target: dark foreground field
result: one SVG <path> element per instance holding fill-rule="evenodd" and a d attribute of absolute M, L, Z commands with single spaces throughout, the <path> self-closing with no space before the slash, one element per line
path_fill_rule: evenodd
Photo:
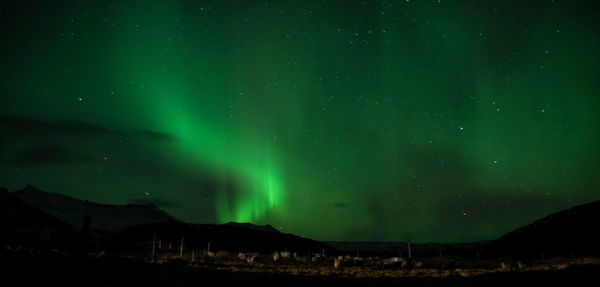
<path fill-rule="evenodd" d="M 360 285 L 377 286 L 573 286 L 594 285 L 599 282 L 600 266 L 593 260 L 576 264 L 560 263 L 549 265 L 548 270 L 531 269 L 520 271 L 497 271 L 488 269 L 475 275 L 468 269 L 441 270 L 433 269 L 418 269 L 404 270 L 391 268 L 376 270 L 365 268 L 348 267 L 337 269 L 327 266 L 306 266 L 291 264 L 282 264 L 281 268 L 258 263 L 254 264 L 216 260 L 192 264 L 182 260 L 173 260 L 160 264 L 154 264 L 124 258 L 96 257 L 79 258 L 52 252 L 32 252 L 25 250 L 1 250 L 0 255 L 2 282 L 16 282 L 21 286 L 356 286 Z"/>

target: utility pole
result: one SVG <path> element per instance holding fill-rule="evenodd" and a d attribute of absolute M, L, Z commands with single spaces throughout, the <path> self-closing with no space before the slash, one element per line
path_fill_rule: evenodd
<path fill-rule="evenodd" d="M 184 242 L 184 237 L 181 237 L 180 253 L 180 257 L 182 257 L 183 253 L 183 248 L 184 244 L 183 246 Z"/>
<path fill-rule="evenodd" d="M 156 233 L 154 233 L 152 248 L 152 258 L 151 262 L 154 263 L 155 263 L 155 257 L 156 241 Z"/>

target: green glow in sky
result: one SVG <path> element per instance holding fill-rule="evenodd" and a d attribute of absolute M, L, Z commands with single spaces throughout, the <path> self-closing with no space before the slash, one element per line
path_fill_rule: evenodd
<path fill-rule="evenodd" d="M 270 224 L 284 231 L 323 240 L 403 240 L 448 242 L 490 239 L 560 209 L 599 199 L 600 93 L 600 15 L 594 1 L 133 1 L 74 2 L 70 1 L 12 1 L 0 4 L 0 130 L 0 185 L 15 191 L 30 183 L 44 190 L 104 203 L 152 202 L 182 220 L 201 223 L 237 221 Z"/>

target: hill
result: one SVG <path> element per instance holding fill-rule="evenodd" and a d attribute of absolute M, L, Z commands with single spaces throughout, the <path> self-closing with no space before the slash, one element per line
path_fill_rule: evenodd
<path fill-rule="evenodd" d="M 594 256 L 600 256 L 600 234 L 598 231 L 598 224 L 600 221 L 600 201 L 597 201 L 576 206 L 550 215 L 542 218 L 530 224 L 514 230 L 494 241 L 488 251 L 498 254 L 502 253 L 506 254 L 510 253 L 514 256 L 519 257 L 536 258 L 560 256 L 571 257 Z"/>
<path fill-rule="evenodd" d="M 476 258 L 474 257 L 486 258 L 509 257 L 527 259 L 538 259 L 554 257 L 579 257 L 590 256 L 595 257 L 600 256 L 600 234 L 596 231 L 600 217 L 600 201 L 597 201 L 576 206 L 544 217 L 528 225 L 518 228 L 495 240 L 461 243 L 411 243 L 412 255 L 426 257 L 440 255 L 438 254 Z M 361 254 L 370 255 L 399 256 L 408 254 L 407 242 L 338 242 L 326 242 L 339 250 L 349 254 L 356 254 L 357 250 Z"/>
<path fill-rule="evenodd" d="M 32 206 L 27 204 L 16 197 L 11 195 L 6 189 L 0 189 L 0 235 L 0 243 L 7 244 L 16 244 L 14 243 L 33 245 L 64 244 L 72 241 L 76 238 L 77 232 L 71 225 Z"/>
<path fill-rule="evenodd" d="M 324 250 L 329 253 L 339 250 L 346 254 L 393 256 L 406 256 L 408 252 L 406 242 L 320 242 L 290 234 L 281 233 L 270 225 L 260 226 L 248 223 L 206 224 L 187 224 L 150 204 L 107 205 L 85 201 L 54 193 L 45 192 L 29 185 L 22 190 L 10 193 L 3 189 L 0 193 L 0 231 L 5 235 L 1 240 L 5 242 L 13 241 L 42 242 L 66 242 L 75 239 L 84 215 L 91 215 L 91 235 L 98 245 L 110 245 L 119 250 L 133 250 L 141 246 L 147 251 L 147 245 L 152 243 L 154 235 L 163 243 L 178 246 L 183 237 L 188 248 L 207 249 L 209 242 L 212 250 L 247 251 L 267 252 L 287 249 L 298 252 L 316 252 Z M 412 244 L 412 256 L 436 256 L 440 254 L 467 257 L 495 258 L 504 257 L 539 259 L 561 256 L 570 257 L 600 256 L 600 236 L 596 231 L 600 216 L 600 201 L 580 205 L 552 214 L 513 231 L 495 240 L 466 243 L 436 243 Z"/>
<path fill-rule="evenodd" d="M 85 215 L 91 215 L 90 235 L 94 246 L 101 248 L 108 247 L 112 250 L 120 252 L 138 252 L 147 253 L 147 246 L 152 243 L 155 234 L 165 247 L 170 245 L 177 248 L 184 237 L 186 249 L 207 249 L 210 242 L 213 250 L 268 252 L 288 249 L 297 252 L 335 252 L 334 248 L 324 243 L 290 234 L 281 233 L 270 225 L 258 225 L 232 222 L 225 224 L 189 224 L 181 221 L 150 204 L 142 205 L 137 204 L 115 205 L 99 204 L 74 198 L 68 196 L 42 191 L 28 184 L 24 189 L 13 192 L 2 190 L 0 200 L 0 230 L 21 245 L 23 236 L 28 236 L 37 240 L 75 240 Z"/>
<path fill-rule="evenodd" d="M 173 222 L 168 223 L 164 222 L 137 226 L 126 228 L 116 237 L 114 246 L 121 250 L 132 250 L 138 247 L 143 253 L 152 242 L 155 234 L 157 239 L 161 241 L 161 245 L 165 247 L 170 245 L 175 248 L 179 246 L 183 237 L 186 249 L 207 250 L 210 242 L 210 250 L 216 251 L 245 252 L 257 252 L 266 253 L 287 250 L 305 254 L 311 252 L 320 252 L 324 251 L 329 254 L 336 252 L 334 248 L 325 243 L 291 234 L 262 230 L 253 225 L 249 229 L 247 224 L 242 225 L 222 224 L 192 224 Z"/>
<path fill-rule="evenodd" d="M 138 204 L 116 205 L 99 204 L 55 193 L 42 191 L 28 184 L 24 189 L 10 193 L 22 201 L 43 211 L 70 224 L 75 228 L 80 228 L 85 215 L 90 215 L 92 219 L 90 229 L 108 232 L 117 232 L 127 227 L 144 224 L 160 222 L 179 222 L 179 220 L 163 211 L 151 204 Z"/>

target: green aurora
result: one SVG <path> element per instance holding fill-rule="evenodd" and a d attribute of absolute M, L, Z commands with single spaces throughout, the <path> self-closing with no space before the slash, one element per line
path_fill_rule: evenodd
<path fill-rule="evenodd" d="M 578 204 L 599 199 L 600 169 L 600 14 L 595 1 L 139 1 L 0 1 L 0 185 L 15 191 L 30 183 L 43 190 L 103 203 L 151 202 L 184 221 L 203 223 L 236 221 L 272 225 L 283 231 L 321 240 L 402 240 L 447 242 L 492 239 L 550 213 Z"/>

